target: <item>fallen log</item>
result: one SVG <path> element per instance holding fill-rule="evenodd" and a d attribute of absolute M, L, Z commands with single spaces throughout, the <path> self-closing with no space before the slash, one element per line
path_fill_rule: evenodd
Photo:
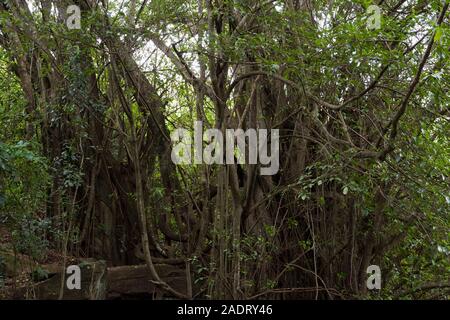
<path fill-rule="evenodd" d="M 132 297 L 136 297 L 146 295 L 151 295 L 153 299 L 160 299 L 164 297 L 171 297 L 167 293 L 162 291 L 158 286 L 151 282 L 153 280 L 146 265 L 135 265 L 133 266 L 121 266 L 108 268 L 107 280 L 108 286 L 108 299 L 114 299 Z M 184 270 L 171 265 L 163 264 L 164 265 L 158 264 L 155 267 L 161 279 L 173 288 L 178 291 L 185 294 L 187 291 L 186 275 Z"/>

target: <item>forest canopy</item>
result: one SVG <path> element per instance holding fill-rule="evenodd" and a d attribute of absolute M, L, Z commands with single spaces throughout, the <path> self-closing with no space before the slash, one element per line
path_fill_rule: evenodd
<path fill-rule="evenodd" d="M 35 0 L 0 0 L 0 299 L 18 295 L 16 279 L 26 288 L 48 285 L 57 268 L 101 261 L 118 296 L 159 292 L 157 298 L 210 299 L 450 299 L 450 35 L 449 0 Z M 153 289 L 128 283 L 126 290 L 118 282 L 132 278 L 130 266 L 140 266 L 139 276 L 148 277 Z M 59 298 L 65 297 L 65 271 L 56 283 Z M 95 297 L 111 298 L 111 291 Z M 188 161 L 175 161 L 176 156 L 187 157 Z M 237 148 L 229 143 L 228 138 L 237 140 Z"/>

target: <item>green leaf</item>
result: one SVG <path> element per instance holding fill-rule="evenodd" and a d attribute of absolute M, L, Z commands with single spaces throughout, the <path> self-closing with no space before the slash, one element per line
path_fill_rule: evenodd
<path fill-rule="evenodd" d="M 441 27 L 437 27 L 434 37 L 434 41 L 437 42 L 440 40 L 443 34 L 443 31 Z"/>

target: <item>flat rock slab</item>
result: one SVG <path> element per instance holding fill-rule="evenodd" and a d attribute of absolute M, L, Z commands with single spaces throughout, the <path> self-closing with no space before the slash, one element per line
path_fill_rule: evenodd
<path fill-rule="evenodd" d="M 70 274 L 64 274 L 62 266 L 51 271 L 57 273 L 49 273 L 49 279 L 37 283 L 30 286 L 16 289 L 14 293 L 14 299 L 21 299 L 54 300 L 59 299 L 61 290 L 63 291 L 62 300 L 99 300 L 106 299 L 107 293 L 106 289 L 107 285 L 106 281 L 107 269 L 105 261 L 98 261 L 92 262 L 88 262 L 81 262 L 79 265 L 81 273 L 81 289 L 68 289 L 67 284 L 67 280 Z"/>

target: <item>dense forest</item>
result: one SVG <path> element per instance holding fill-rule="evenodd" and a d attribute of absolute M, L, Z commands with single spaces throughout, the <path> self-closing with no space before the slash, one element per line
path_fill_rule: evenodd
<path fill-rule="evenodd" d="M 0 299 L 334 299 L 450 299 L 450 17 L 449 0 L 0 0 Z"/>

